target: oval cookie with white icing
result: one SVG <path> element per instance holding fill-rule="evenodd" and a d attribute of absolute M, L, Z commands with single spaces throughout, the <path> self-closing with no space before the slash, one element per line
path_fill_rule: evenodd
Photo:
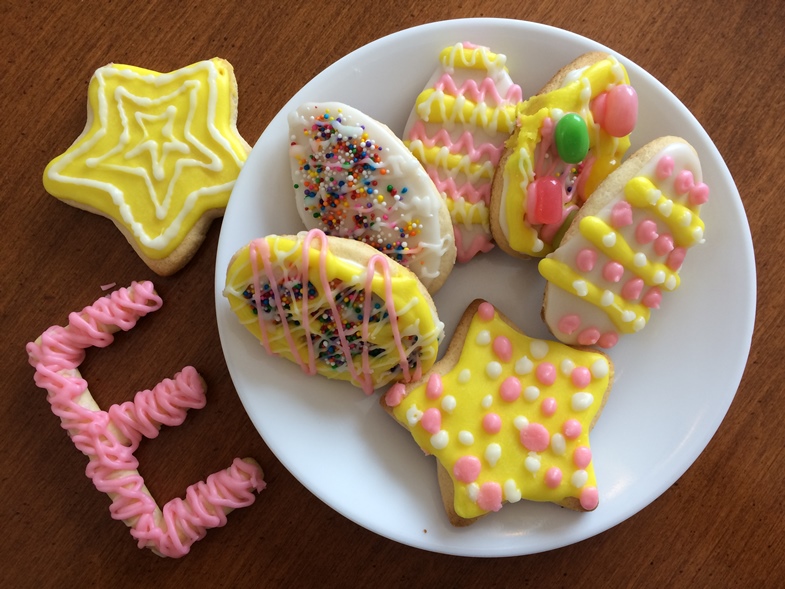
<path fill-rule="evenodd" d="M 543 257 L 555 249 L 573 217 L 603 179 L 619 165 L 630 144 L 629 136 L 637 120 L 637 97 L 623 65 L 613 56 L 596 52 L 583 55 L 560 71 L 538 94 L 522 103 L 518 109 L 515 132 L 508 142 L 493 182 L 491 205 L 491 229 L 495 241 L 506 252 L 517 257 Z"/>
<path fill-rule="evenodd" d="M 658 309 L 663 296 L 680 285 L 679 274 L 687 249 L 704 241 L 704 224 L 700 217 L 701 206 L 708 200 L 709 190 L 702 180 L 701 166 L 695 150 L 684 140 L 676 137 L 663 137 L 644 146 L 606 179 L 588 201 L 566 233 L 559 248 L 539 263 L 539 271 L 547 280 L 543 308 L 543 318 L 554 336 L 565 343 L 600 346 L 608 349 L 616 344 L 620 335 L 639 331 L 648 323 L 652 310 Z"/>
<path fill-rule="evenodd" d="M 427 291 L 413 273 L 368 245 L 352 240 L 326 236 L 321 230 L 316 229 L 294 236 L 270 236 L 253 240 L 236 253 L 229 264 L 224 294 L 241 322 L 262 344 L 269 354 L 282 356 L 298 364 L 305 373 L 349 381 L 369 394 L 375 389 L 394 380 L 408 381 L 416 379 L 435 362 L 444 327 L 438 318 L 436 309 Z"/>
<path fill-rule="evenodd" d="M 366 243 L 411 270 L 430 292 L 436 292 L 448 277 L 455 262 L 455 246 L 452 226 L 446 204 L 421 165 L 388 127 L 356 109 L 337 102 L 303 104 L 289 116 L 290 145 L 289 154 L 298 212 L 307 229 L 319 229 L 332 236 L 349 238 Z"/>

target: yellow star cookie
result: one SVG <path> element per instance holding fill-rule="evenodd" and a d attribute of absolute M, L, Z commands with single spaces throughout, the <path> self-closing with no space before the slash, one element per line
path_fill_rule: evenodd
<path fill-rule="evenodd" d="M 50 194 L 72 205 L 110 218 L 124 234 L 136 251 L 153 270 L 163 275 L 177 271 L 190 259 L 203 240 L 212 219 L 223 214 L 236 178 L 251 149 L 236 129 L 237 87 L 232 67 L 226 60 L 214 58 L 168 73 L 160 73 L 128 65 L 109 64 L 95 71 L 88 89 L 88 116 L 84 131 L 65 152 L 51 161 L 44 172 L 43 184 Z"/>
<path fill-rule="evenodd" d="M 408 430 L 423 450 L 438 459 L 443 500 L 453 525 L 467 525 L 478 517 L 521 499 L 552 502 L 575 510 L 588 511 L 598 506 L 598 495 L 588 435 L 601 411 L 610 388 L 613 370 L 610 361 L 603 353 L 572 348 L 560 343 L 529 338 L 516 328 L 488 302 L 477 300 L 469 306 L 443 359 L 419 382 L 407 385 L 396 384 L 385 393 L 381 403 Z"/>

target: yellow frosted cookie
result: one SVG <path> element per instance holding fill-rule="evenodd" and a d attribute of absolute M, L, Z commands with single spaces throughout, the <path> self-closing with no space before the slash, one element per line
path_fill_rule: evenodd
<path fill-rule="evenodd" d="M 314 229 L 294 236 L 270 236 L 253 240 L 236 253 L 229 264 L 224 294 L 241 322 L 258 338 L 269 353 L 282 356 L 298 364 L 304 372 L 349 381 L 369 394 L 376 388 L 395 380 L 409 381 L 418 378 L 434 364 L 444 325 L 439 321 L 434 304 L 427 291 L 412 272 L 370 246 L 354 240 L 326 236 L 321 230 Z"/>
<path fill-rule="evenodd" d="M 48 164 L 42 178 L 47 191 L 64 202 L 111 219 L 150 268 L 160 275 L 172 274 L 187 263 L 203 241 L 212 219 L 223 214 L 236 178 L 251 149 L 236 129 L 237 87 L 232 67 L 227 61 L 216 58 L 196 63 L 169 73 L 160 73 L 128 65 L 110 64 L 95 71 L 88 88 L 88 114 L 85 130 L 67 150 Z"/>
<path fill-rule="evenodd" d="M 445 509 L 453 526 L 468 525 L 481 516 L 522 499 L 550 502 L 583 512 L 596 509 L 599 499 L 588 435 L 603 408 L 614 374 L 611 362 L 603 353 L 572 348 L 557 342 L 534 339 L 523 334 L 489 303 L 478 299 L 468 307 L 443 358 L 417 383 L 393 385 L 382 398 L 381 403 L 412 435 L 424 452 L 436 456 Z"/>
<path fill-rule="evenodd" d="M 492 235 L 497 244 L 509 254 L 519 257 L 543 257 L 555 249 L 575 214 L 603 179 L 619 165 L 630 144 L 629 135 L 637 121 L 638 99 L 622 64 L 612 56 L 596 52 L 583 55 L 561 70 L 538 94 L 519 105 L 515 132 L 508 142 L 493 181 L 490 214 Z"/>

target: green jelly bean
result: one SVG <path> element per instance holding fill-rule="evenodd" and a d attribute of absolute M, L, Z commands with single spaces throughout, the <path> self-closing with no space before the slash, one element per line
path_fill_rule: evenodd
<path fill-rule="evenodd" d="M 585 159 L 589 148 L 589 137 L 587 127 L 585 122 L 578 114 L 572 113 L 566 113 L 558 122 L 555 128 L 554 135 L 557 151 L 561 159 L 567 163 L 578 163 Z"/>

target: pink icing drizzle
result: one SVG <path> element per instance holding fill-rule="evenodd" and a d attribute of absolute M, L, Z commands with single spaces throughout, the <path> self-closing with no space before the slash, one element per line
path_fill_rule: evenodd
<path fill-rule="evenodd" d="M 228 511 L 254 503 L 253 489 L 259 492 L 265 488 L 262 472 L 255 463 L 236 458 L 230 468 L 211 475 L 204 481 L 187 487 L 185 500 L 178 498 L 168 502 L 161 511 L 145 487 L 134 453 L 142 437 L 155 438 L 161 425 L 177 426 L 185 420 L 187 409 L 203 407 L 206 401 L 203 384 L 195 369 L 187 367 L 172 380 L 166 379 L 152 389 L 136 393 L 134 401 L 112 406 L 108 411 L 90 409 L 94 402 L 78 369 L 88 347 L 105 347 L 112 343 L 115 331 L 131 329 L 139 318 L 161 307 L 162 302 L 148 281 L 120 289 L 88 306 L 79 313 L 70 313 L 67 327 L 53 326 L 46 330 L 37 341 L 26 345 L 30 363 L 36 368 L 35 383 L 48 392 L 48 401 L 78 449 L 91 459 L 85 471 L 98 490 L 108 493 L 112 501 L 110 512 L 113 518 L 125 520 L 140 548 L 147 547 L 164 556 L 179 557 L 188 553 L 192 544 L 202 538 L 208 529 L 225 525 Z"/>

